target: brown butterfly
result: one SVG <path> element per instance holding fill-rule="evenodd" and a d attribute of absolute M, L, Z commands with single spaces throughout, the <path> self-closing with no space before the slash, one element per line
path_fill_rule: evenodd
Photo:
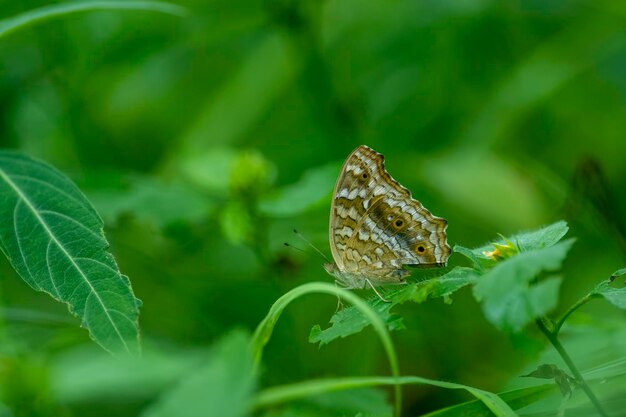
<path fill-rule="evenodd" d="M 329 232 L 330 245 L 334 262 L 325 264 L 326 271 L 335 277 L 337 284 L 349 289 L 362 289 L 369 285 L 382 300 L 386 301 L 374 287 L 379 285 L 403 283 L 410 272 L 402 268 L 405 264 L 423 267 L 434 267 L 445 266 L 451 251 L 446 238 L 447 221 L 431 214 L 419 201 L 412 199 L 410 191 L 401 185 L 388 174 L 384 166 L 384 156 L 363 145 L 352 152 L 343 165 L 335 187 L 331 206 Z"/>

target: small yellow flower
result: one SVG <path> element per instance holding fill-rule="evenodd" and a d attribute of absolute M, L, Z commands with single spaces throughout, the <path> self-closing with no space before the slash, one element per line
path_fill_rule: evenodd
<path fill-rule="evenodd" d="M 503 236 L 501 236 L 505 244 L 499 243 L 492 243 L 494 250 L 492 251 L 483 251 L 484 256 L 493 260 L 496 261 L 508 258 L 518 253 L 519 253 L 519 248 L 512 242 Z"/>

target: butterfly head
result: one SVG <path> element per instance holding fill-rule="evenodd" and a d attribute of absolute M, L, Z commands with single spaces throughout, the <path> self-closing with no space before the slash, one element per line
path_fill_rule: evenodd
<path fill-rule="evenodd" d="M 340 272 L 336 264 L 332 263 L 325 263 L 323 266 L 327 273 L 328 273 L 333 276 L 336 276 L 341 273 Z"/>
<path fill-rule="evenodd" d="M 335 282 L 340 286 L 347 289 L 365 288 L 366 282 L 365 277 L 361 274 L 357 272 L 349 272 L 341 270 L 336 264 L 332 263 L 325 263 L 324 268 L 329 274 L 335 278 Z"/>

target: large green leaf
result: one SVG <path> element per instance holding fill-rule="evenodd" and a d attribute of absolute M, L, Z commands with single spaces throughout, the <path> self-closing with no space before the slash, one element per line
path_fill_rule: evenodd
<path fill-rule="evenodd" d="M 0 151 L 0 247 L 20 276 L 34 289 L 48 293 L 54 298 L 68 304 L 71 313 L 82 319 L 82 326 L 88 329 L 92 338 L 107 350 L 114 353 L 123 352 L 134 354 L 139 352 L 138 310 L 140 302 L 134 296 L 128 278 L 121 274 L 112 255 L 107 252 L 108 244 L 104 236 L 102 220 L 89 202 L 80 191 L 67 177 L 48 165 L 12 151 Z"/>

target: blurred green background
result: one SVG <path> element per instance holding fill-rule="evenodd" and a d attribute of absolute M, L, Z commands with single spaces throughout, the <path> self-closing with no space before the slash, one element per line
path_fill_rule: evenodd
<path fill-rule="evenodd" d="M 315 252 L 305 254 L 285 248 L 284 242 L 305 247 L 291 232 L 295 227 L 326 253 L 330 197 L 341 162 L 357 145 L 366 144 L 385 155 L 387 170 L 436 215 L 449 219 L 448 241 L 472 248 L 492 238 L 566 218 L 578 240 L 563 272 L 561 311 L 626 261 L 626 163 L 626 3 L 615 1 L 534 0 L 308 1 L 282 0 L 198 1 L 179 1 L 190 10 L 186 17 L 139 11 L 103 11 L 69 15 L 0 38 L 0 144 L 46 161 L 72 177 L 104 217 L 110 248 L 143 304 L 140 321 L 147 356 L 153 359 L 152 377 L 134 381 L 115 372 L 62 305 L 28 288 L 3 258 L 0 262 L 2 312 L 0 358 L 1 401 L 16 415 L 135 416 L 181 375 L 194 367 L 212 343 L 236 327 L 252 331 L 277 297 L 299 284 L 318 280 L 331 282 Z M 546 342 L 531 329 L 526 335 L 505 336 L 488 324 L 467 289 L 449 305 L 437 301 L 398 308 L 408 329 L 394 333 L 403 374 L 449 380 L 494 391 L 504 390 L 539 359 Z M 311 296 L 287 309 L 267 349 L 260 384 L 266 386 L 325 376 L 389 374 L 382 348 L 371 329 L 320 349 L 306 340 L 312 324 L 326 324 L 337 304 L 333 297 Z M 590 338 L 579 331 L 570 333 L 575 359 L 589 365 L 616 357 L 626 343 L 622 337 Z M 428 387 L 406 387 L 405 415 L 416 415 L 469 399 L 465 394 Z M 582 325 L 598 320 L 609 336 L 626 323 L 624 314 L 599 303 L 587 307 L 577 316 Z M 23 0 L 1 3 L 0 18 L 10 17 L 51 2 Z M 442 271 L 418 271 L 413 276 L 422 280 Z M 451 266 L 467 262 L 453 253 Z"/>

